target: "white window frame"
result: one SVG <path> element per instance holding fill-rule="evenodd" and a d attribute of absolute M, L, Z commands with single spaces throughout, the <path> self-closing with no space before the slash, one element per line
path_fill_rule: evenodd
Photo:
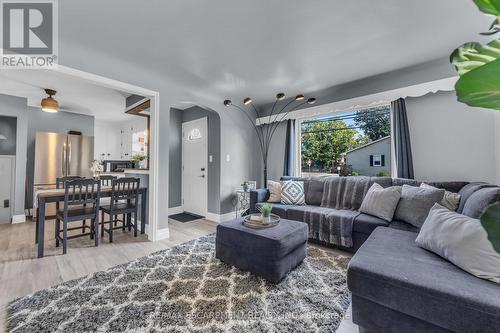
<path fill-rule="evenodd" d="M 376 154 L 374 155 L 373 156 L 373 167 L 381 167 L 382 165 L 382 155 L 380 154 Z"/>
<path fill-rule="evenodd" d="M 390 102 L 380 102 L 363 106 L 351 107 L 345 109 L 332 112 L 328 113 L 323 113 L 309 117 L 296 118 L 295 125 L 295 133 L 298 133 L 295 137 L 295 160 L 294 175 L 298 177 L 302 177 L 301 148 L 301 139 L 302 135 L 301 130 L 301 126 L 302 122 L 316 119 L 320 117 L 322 118 L 348 112 L 355 112 L 361 110 L 372 108 L 385 105 L 390 106 Z M 395 154 L 394 146 L 393 125 L 393 116 L 391 111 L 390 113 L 390 129 L 391 145 L 390 149 L 391 155 L 391 163 L 390 167 L 392 176 L 396 173 Z M 381 168 L 381 155 L 377 155 L 380 156 L 380 165 L 377 166 Z"/>

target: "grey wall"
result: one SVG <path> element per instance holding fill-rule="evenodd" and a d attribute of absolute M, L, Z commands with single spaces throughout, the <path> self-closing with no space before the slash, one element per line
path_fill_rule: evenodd
<path fill-rule="evenodd" d="M 278 126 L 273 137 L 269 150 L 268 156 L 268 179 L 271 180 L 279 181 L 280 177 L 283 176 L 284 159 L 285 153 L 285 146 L 286 132 L 287 122 L 283 120 Z M 265 128 L 264 131 L 265 134 Z"/>
<path fill-rule="evenodd" d="M 71 130 L 82 132 L 82 135 L 90 136 L 94 136 L 94 116 L 85 115 L 67 112 L 50 113 L 42 112 L 40 108 L 28 107 L 28 116 L 27 153 L 26 173 L 27 179 L 27 185 L 26 208 L 31 208 L 33 204 L 33 189 L 34 169 L 35 147 L 36 131 L 45 132 L 66 133 Z"/>
<path fill-rule="evenodd" d="M 391 169 L 390 167 L 391 161 L 391 141 L 389 137 L 385 139 L 359 149 L 353 151 L 346 154 L 346 164 L 350 165 L 353 171 L 356 171 L 359 175 L 368 176 L 375 176 L 379 173 L 383 171 L 387 172 L 390 177 L 391 173 Z M 385 166 L 370 166 L 370 155 L 385 155 Z"/>
<path fill-rule="evenodd" d="M 0 135 L 4 135 L 5 139 L 0 139 L 0 155 L 16 155 L 16 145 L 17 123 L 17 118 L 15 117 L 0 116 Z"/>
<path fill-rule="evenodd" d="M 182 118 L 182 111 L 171 107 L 170 112 L 170 122 L 169 145 L 170 148 L 169 153 L 170 164 L 169 173 L 169 208 L 182 206 L 181 190 L 182 188 Z"/>
<path fill-rule="evenodd" d="M 169 207 L 181 206 L 182 178 L 182 123 L 202 118 L 207 116 L 208 134 L 208 158 L 212 155 L 212 163 L 207 159 L 208 171 L 208 212 L 220 215 L 221 207 L 220 201 L 221 147 L 220 132 L 221 134 L 220 118 L 218 113 L 196 106 L 184 110 L 180 110 L 172 108 L 170 111 L 170 126 L 171 130 L 170 137 L 170 166 L 169 183 L 170 187 L 169 192 Z"/>
<path fill-rule="evenodd" d="M 472 108 L 456 101 L 455 92 L 438 92 L 415 98 L 407 98 L 406 102 L 408 119 L 412 148 L 415 177 L 420 180 L 450 181 L 455 180 L 497 182 L 496 173 L 500 165 L 496 165 L 495 152 L 500 148 L 495 143 L 495 121 L 498 111 L 478 108 Z"/>
<path fill-rule="evenodd" d="M 13 215 L 24 215 L 25 191 L 26 164 L 28 116 L 27 113 L 27 99 L 18 97 L 0 94 L 0 115 L 4 116 L 17 117 L 16 148 L 15 169 L 15 188 L 14 206 Z"/>

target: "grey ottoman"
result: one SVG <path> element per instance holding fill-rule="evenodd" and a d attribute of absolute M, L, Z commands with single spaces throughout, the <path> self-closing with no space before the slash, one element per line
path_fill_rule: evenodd
<path fill-rule="evenodd" d="M 278 226 L 267 229 L 254 229 L 246 227 L 242 224 L 242 218 L 235 220 L 223 223 L 217 226 L 216 241 L 216 258 L 228 264 L 250 272 L 260 276 L 274 283 L 281 281 L 289 272 L 300 264 L 306 256 L 306 251 L 308 235 L 308 227 L 306 223 L 290 220 L 282 219 Z"/>

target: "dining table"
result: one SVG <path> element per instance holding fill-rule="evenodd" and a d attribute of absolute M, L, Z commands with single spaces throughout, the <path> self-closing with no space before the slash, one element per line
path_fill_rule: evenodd
<path fill-rule="evenodd" d="M 36 212 L 36 229 L 35 242 L 37 245 L 37 254 L 38 258 L 42 258 L 44 255 L 44 242 L 46 219 L 45 213 L 47 204 L 59 202 L 64 202 L 65 194 L 65 189 L 53 189 L 43 189 L 36 191 L 34 200 Z M 145 225 L 147 221 L 147 187 L 140 187 L 138 190 L 140 199 L 139 202 L 140 205 L 139 214 L 141 226 L 141 234 L 145 234 Z M 112 191 L 112 187 L 101 187 L 100 192 L 100 198 L 106 198 L 111 197 Z M 99 230 L 98 224 L 95 229 Z M 96 243 L 98 245 L 98 239 Z"/>

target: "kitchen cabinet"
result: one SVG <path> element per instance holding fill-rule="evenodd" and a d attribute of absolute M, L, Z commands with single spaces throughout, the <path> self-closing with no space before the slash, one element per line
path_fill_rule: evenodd
<path fill-rule="evenodd" d="M 122 159 L 121 154 L 122 156 L 121 142 L 122 144 L 122 133 L 121 135 L 122 128 L 120 123 L 107 122 L 101 121 L 96 121 L 95 124 L 94 134 L 95 138 L 94 155 L 94 159 L 117 160 Z"/>

